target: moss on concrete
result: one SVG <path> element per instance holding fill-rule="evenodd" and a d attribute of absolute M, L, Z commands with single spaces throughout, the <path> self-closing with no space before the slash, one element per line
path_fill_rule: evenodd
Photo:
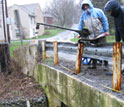
<path fill-rule="evenodd" d="M 34 72 L 36 80 L 41 84 L 45 91 L 48 97 L 50 107 L 58 106 L 61 105 L 61 101 L 69 107 L 124 107 L 124 101 L 121 100 L 107 93 L 101 91 L 75 78 L 74 77 L 64 73 L 60 71 L 58 71 L 52 68 L 42 64 L 38 64 Z"/>

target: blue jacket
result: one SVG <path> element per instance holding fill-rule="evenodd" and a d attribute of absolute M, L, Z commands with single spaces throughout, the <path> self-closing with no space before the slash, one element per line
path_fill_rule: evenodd
<path fill-rule="evenodd" d="M 102 28 L 103 27 L 100 32 L 102 33 L 107 32 L 108 32 L 109 28 L 108 23 L 108 21 L 102 10 L 97 8 L 94 8 L 93 5 L 90 0 L 83 0 L 82 5 L 81 3 L 82 9 L 83 11 L 81 16 L 80 19 L 78 27 L 79 30 L 82 30 L 84 26 L 84 20 L 86 20 L 90 17 L 91 18 L 98 18 L 102 24 Z M 88 4 L 89 5 L 89 9 L 85 10 L 83 10 L 83 4 Z"/>

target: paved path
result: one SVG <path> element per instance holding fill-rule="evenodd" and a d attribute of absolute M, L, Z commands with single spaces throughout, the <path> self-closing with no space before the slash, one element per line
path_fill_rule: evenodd
<path fill-rule="evenodd" d="M 46 39 L 49 41 L 60 41 L 69 42 L 73 37 L 74 39 L 74 33 L 73 33 L 70 31 L 66 31 L 62 32 L 53 37 Z"/>
<path fill-rule="evenodd" d="M 72 38 L 73 40 L 74 36 L 75 32 L 71 31 L 66 31 L 62 32 L 53 37 L 46 39 L 49 41 L 60 41 L 69 42 Z M 76 30 L 78 25 L 76 24 L 74 24 L 71 28 L 71 29 L 75 29 Z"/>

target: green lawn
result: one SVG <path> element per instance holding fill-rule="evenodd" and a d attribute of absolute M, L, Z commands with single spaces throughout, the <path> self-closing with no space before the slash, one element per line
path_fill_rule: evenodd
<path fill-rule="evenodd" d="M 45 33 L 42 35 L 37 36 L 39 37 L 34 37 L 31 39 L 39 39 L 52 37 L 65 30 L 57 29 L 51 29 L 49 30 L 45 30 Z"/>
<path fill-rule="evenodd" d="M 115 42 L 115 36 L 108 36 L 106 37 L 107 43 L 111 43 Z M 78 42 L 78 40 L 80 39 L 76 38 L 76 36 L 72 39 L 70 40 L 73 42 Z"/>
<path fill-rule="evenodd" d="M 116 42 L 115 40 L 115 36 L 114 35 L 112 36 L 107 36 L 107 43 L 111 43 Z"/>
<path fill-rule="evenodd" d="M 19 48 L 21 48 L 21 42 L 12 42 L 10 45 L 10 56 L 13 57 L 13 51 Z M 27 46 L 29 43 L 30 42 L 23 42 L 23 46 Z"/>
<path fill-rule="evenodd" d="M 30 39 L 26 39 L 26 40 L 39 39 L 52 37 L 65 30 L 57 29 L 48 29 L 50 30 L 45 30 L 45 33 L 42 35 L 37 36 L 39 37 L 34 37 Z M 19 40 L 12 42 L 10 45 L 10 54 L 12 58 L 13 56 L 13 51 L 19 48 L 21 48 L 21 42 L 16 42 Z M 27 46 L 29 43 L 30 42 L 23 42 L 24 46 Z"/>

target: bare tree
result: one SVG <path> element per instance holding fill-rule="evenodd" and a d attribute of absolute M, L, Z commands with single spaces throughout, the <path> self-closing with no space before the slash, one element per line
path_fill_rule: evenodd
<path fill-rule="evenodd" d="M 75 4 L 73 0 L 53 0 L 47 8 L 47 12 L 53 16 L 57 23 L 58 24 L 62 26 L 67 25 L 69 25 L 73 23 L 76 11 L 75 6 Z"/>

